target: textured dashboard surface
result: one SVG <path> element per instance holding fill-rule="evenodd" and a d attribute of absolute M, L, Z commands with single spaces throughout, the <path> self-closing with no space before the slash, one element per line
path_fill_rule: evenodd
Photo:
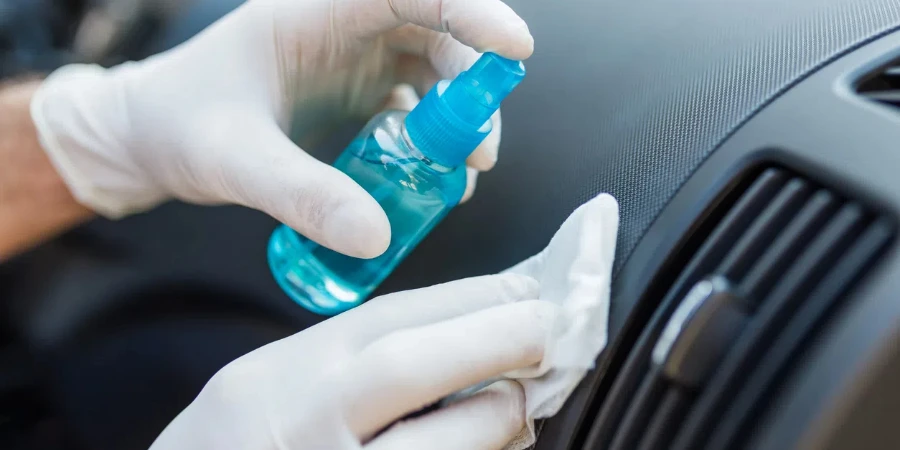
<path fill-rule="evenodd" d="M 816 67 L 855 46 L 900 25 L 900 2 L 893 0 L 754 0 L 732 1 L 690 0 L 679 1 L 585 0 L 544 1 L 510 0 L 509 4 L 527 20 L 536 39 L 536 52 L 527 65 L 529 76 L 504 109 L 504 142 L 498 167 L 482 179 L 473 203 L 454 212 L 413 258 L 420 264 L 408 264 L 397 275 L 437 281 L 451 274 L 433 269 L 437 263 L 458 275 L 497 269 L 538 249 L 570 211 L 599 192 L 610 191 L 620 200 L 622 217 L 616 267 L 620 267 L 655 217 L 684 181 L 727 135 L 768 101 Z M 474 254 L 482 255 L 480 268 L 466 267 Z M 472 252 L 455 254 L 449 250 L 461 246 Z"/>

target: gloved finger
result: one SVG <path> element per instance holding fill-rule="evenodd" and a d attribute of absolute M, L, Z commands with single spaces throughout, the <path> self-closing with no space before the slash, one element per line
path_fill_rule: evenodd
<path fill-rule="evenodd" d="M 373 37 L 409 23 L 437 31 L 446 32 L 462 43 L 481 52 L 492 51 L 512 59 L 527 59 L 533 51 L 533 39 L 524 21 L 508 6 L 500 0 L 487 0 L 476 2 L 464 0 L 356 0 L 345 2 L 335 2 L 333 16 L 336 23 L 333 28 L 337 30 L 351 30 L 358 37 Z"/>
<path fill-rule="evenodd" d="M 491 131 L 479 145 L 476 149 L 466 160 L 467 165 L 481 171 L 487 171 L 492 169 L 498 160 L 501 135 L 501 113 L 499 109 L 491 117 L 493 127 Z"/>
<path fill-rule="evenodd" d="M 417 64 L 408 64 L 398 76 L 407 78 L 407 82 L 419 88 L 422 95 L 429 90 L 434 83 L 441 79 L 452 79 L 472 65 L 480 57 L 481 53 L 455 39 L 449 34 L 440 32 L 410 24 L 406 24 L 391 31 L 386 34 L 386 43 L 390 49 L 401 55 L 407 55 L 418 57 Z"/>
<path fill-rule="evenodd" d="M 559 307 L 549 302 L 537 301 L 527 301 L 495 307 L 423 327 L 395 331 L 377 340 L 363 350 L 343 372 L 350 374 L 367 374 L 363 380 L 356 376 L 343 385 L 344 399 L 343 410 L 349 427 L 358 436 L 365 438 L 400 418 L 457 391 L 513 370 L 539 365 L 543 357 L 544 349 L 560 315 Z"/>
<path fill-rule="evenodd" d="M 478 170 L 470 167 L 466 167 L 467 179 L 467 185 L 460 203 L 464 203 L 468 201 L 472 196 L 477 186 L 477 180 L 479 172 Z"/>
<path fill-rule="evenodd" d="M 404 58 L 404 62 L 398 74 L 402 82 L 411 84 L 418 87 L 420 95 L 424 95 L 439 79 L 452 79 L 472 65 L 481 56 L 478 52 L 457 41 L 447 34 L 411 25 L 407 25 L 398 28 L 387 35 L 387 43 L 394 51 L 419 57 L 419 61 L 412 61 L 408 58 Z M 483 171 L 490 170 L 497 163 L 501 132 L 500 110 L 491 117 L 493 130 L 467 159 L 467 166 Z"/>
<path fill-rule="evenodd" d="M 442 78 L 432 64 L 424 57 L 416 52 L 410 52 L 404 51 L 394 48 L 393 50 L 398 53 L 396 65 L 394 73 L 397 83 L 413 87 L 418 97 L 424 96 L 430 88 Z M 407 27 L 401 27 L 387 35 L 388 45 L 392 47 L 391 40 L 398 39 L 390 37 L 397 33 L 401 35 L 408 34 L 404 31 Z M 428 33 L 441 34 L 428 30 L 424 30 Z M 421 29 L 420 27 L 409 26 L 410 28 Z"/>
<path fill-rule="evenodd" d="M 313 158 L 294 145 L 275 124 L 248 117 L 243 117 L 229 122 L 231 128 L 222 130 L 212 143 L 219 148 L 200 149 L 197 153 L 207 159 L 203 164 L 215 164 L 216 178 L 222 179 L 221 194 L 227 200 L 263 211 L 319 244 L 344 254 L 364 258 L 374 258 L 385 251 L 390 241 L 390 226 L 384 211 L 372 197 L 348 176 L 336 169 Z M 234 123 L 243 124 L 236 129 Z"/>
<path fill-rule="evenodd" d="M 378 339 L 394 331 L 433 324 L 494 307 L 537 298 L 539 294 L 539 285 L 534 278 L 513 274 L 472 277 L 423 288 L 392 293 L 373 299 L 341 315 L 338 319 L 333 321 L 336 327 L 356 330 L 354 347 L 361 349 Z M 326 321 L 325 326 L 332 325 Z"/>
<path fill-rule="evenodd" d="M 392 109 L 406 111 L 410 111 L 418 104 L 420 100 L 419 96 L 413 87 L 408 84 L 399 84 L 391 90 L 385 103 L 384 109 Z"/>
<path fill-rule="evenodd" d="M 546 250 L 544 250 L 539 253 L 532 256 L 503 271 L 502 273 L 506 273 L 519 274 L 532 277 L 540 276 L 543 268 L 544 261 L 546 254 Z"/>
<path fill-rule="evenodd" d="M 445 450 L 485 450 L 502 449 L 525 427 L 525 396 L 521 385 L 513 381 L 500 381 L 489 386 L 468 398 L 421 417 L 396 424 L 365 446 L 364 450 L 416 450 L 420 449 Z"/>

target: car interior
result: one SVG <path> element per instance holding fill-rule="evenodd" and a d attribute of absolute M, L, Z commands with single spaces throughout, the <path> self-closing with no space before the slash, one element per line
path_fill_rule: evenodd
<path fill-rule="evenodd" d="M 900 443 L 900 255 L 896 245 L 900 205 L 900 2 L 893 0 L 507 0 L 529 25 L 536 43 L 526 79 L 503 107 L 503 142 L 497 167 L 481 177 L 474 199 L 454 210 L 379 288 L 379 294 L 499 271 L 541 250 L 565 218 L 581 203 L 604 191 L 618 198 L 621 214 L 612 288 L 609 344 L 558 415 L 539 423 L 536 450 L 709 449 L 892 449 Z M 152 211 L 117 221 L 97 219 L 0 265 L 0 449 L 144 450 L 221 366 L 254 349 L 325 320 L 295 305 L 276 285 L 266 263 L 266 241 L 278 222 L 259 212 L 235 206 L 204 207 L 172 202 Z M 106 65 L 147 56 L 179 44 L 240 4 L 241 0 L 0 0 L 0 77 L 51 70 L 71 61 L 89 60 Z M 315 151 L 318 158 L 331 162 L 361 125 L 353 123 Z M 112 24 L 103 37 L 90 33 L 99 23 Z"/>

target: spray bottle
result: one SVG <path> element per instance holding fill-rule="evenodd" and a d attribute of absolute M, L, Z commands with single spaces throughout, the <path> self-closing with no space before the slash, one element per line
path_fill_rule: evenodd
<path fill-rule="evenodd" d="M 281 224 L 270 238 L 268 249 L 269 265 L 276 280 L 289 297 L 312 312 L 325 315 L 338 314 L 363 302 L 406 256 L 446 215 L 462 198 L 466 185 L 465 160 L 491 131 L 491 117 L 499 108 L 502 101 L 525 77 L 525 69 L 521 62 L 507 59 L 492 53 L 484 53 L 474 65 L 451 81 L 445 80 L 435 85 L 412 111 L 386 111 L 374 117 L 336 160 L 334 166 L 348 175 L 373 196 L 387 215 L 391 228 L 391 240 L 386 252 L 372 260 L 346 256 L 319 245 Z"/>

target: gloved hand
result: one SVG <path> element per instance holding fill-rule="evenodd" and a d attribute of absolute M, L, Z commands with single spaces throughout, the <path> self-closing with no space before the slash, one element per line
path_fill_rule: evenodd
<path fill-rule="evenodd" d="M 499 0 L 251 0 L 183 45 L 141 62 L 124 64 L 110 70 L 81 65 L 64 67 L 51 75 L 33 99 L 32 112 L 42 144 L 77 199 L 99 213 L 113 218 L 144 210 L 172 198 L 203 204 L 234 203 L 260 209 L 324 246 L 356 257 L 374 257 L 385 250 L 390 240 L 389 222 L 378 204 L 350 178 L 308 155 L 287 137 L 286 132 L 304 143 L 329 130 L 329 125 L 351 117 L 367 117 L 396 100 L 390 97 L 398 85 L 409 84 L 424 92 L 440 79 L 454 77 L 477 59 L 479 51 L 493 51 L 516 60 L 529 57 L 534 43 L 524 21 Z M 497 115 L 493 132 L 468 160 L 471 192 L 477 170 L 489 170 L 496 161 L 500 127 Z"/>
<path fill-rule="evenodd" d="M 603 194 L 580 207 L 564 223 L 545 250 L 499 275 L 473 278 L 377 298 L 292 337 L 270 344 L 235 361 L 218 373 L 197 398 L 160 436 L 151 450 L 242 449 L 318 450 L 379 449 L 479 450 L 500 449 L 522 450 L 535 440 L 530 421 L 555 414 L 605 345 L 610 281 L 618 223 L 618 205 L 613 197 Z M 395 425 L 373 439 L 373 434 L 406 415 L 449 396 L 440 409 Z M 481 390 L 476 387 L 492 380 L 500 380 Z"/>
<path fill-rule="evenodd" d="M 383 450 L 467 450 L 500 449 L 524 427 L 525 409 L 522 387 L 514 381 L 500 381 L 472 397 L 396 425 L 379 435 L 374 435 L 393 422 L 462 389 L 512 370 L 540 365 L 548 338 L 559 326 L 557 305 L 533 299 L 540 293 L 536 280 L 520 275 L 508 274 L 473 278 L 378 298 L 293 336 L 267 345 L 236 360 L 217 373 L 195 400 L 160 435 L 150 450 L 264 449 L 297 450 Z"/>

